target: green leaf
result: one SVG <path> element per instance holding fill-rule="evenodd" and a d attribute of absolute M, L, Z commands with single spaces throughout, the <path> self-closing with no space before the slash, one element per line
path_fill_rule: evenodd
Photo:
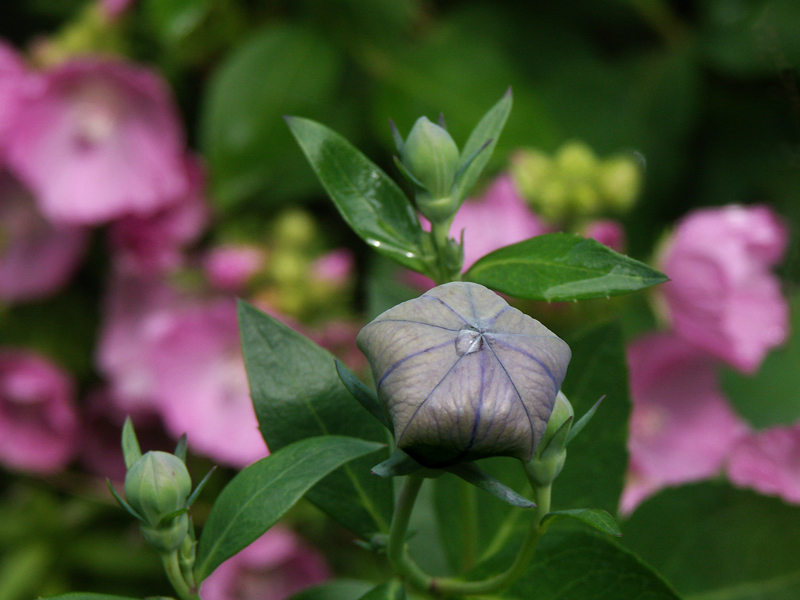
<path fill-rule="evenodd" d="M 560 301 L 599 298 L 628 293 L 667 281 L 666 276 L 640 262 L 620 254 L 591 239 L 586 239 L 573 234 L 553 233 L 534 237 L 524 241 L 501 248 L 479 259 L 464 275 L 464 279 L 482 284 L 503 293 L 529 300 Z"/>
<path fill-rule="evenodd" d="M 391 430 L 387 419 L 377 395 L 359 379 L 340 361 L 336 360 L 335 364 L 337 372 L 342 382 L 355 399 L 386 428 Z"/>
<path fill-rule="evenodd" d="M 204 580 L 220 564 L 254 541 L 273 525 L 317 482 L 347 462 L 380 449 L 380 444 L 357 439 L 337 436 L 320 436 L 297 441 L 276 451 L 246 468 L 230 481 L 215 502 L 198 543 L 195 574 L 198 581 Z"/>
<path fill-rule="evenodd" d="M 523 576 L 508 589 L 494 596 L 498 600 L 676 600 L 680 598 L 659 575 L 636 556 L 604 536 L 593 533 L 575 531 L 571 532 L 550 532 L 540 540 L 534 560 Z M 511 556 L 498 557 L 507 563 Z"/>
<path fill-rule="evenodd" d="M 797 550 L 800 546 L 800 507 L 787 505 L 779 499 L 762 496 L 747 490 L 736 489 L 722 482 L 707 482 L 666 490 L 644 502 L 622 526 L 624 543 L 668 578 L 687 600 L 790 600 L 800 597 L 800 564 L 797 559 Z"/>
<path fill-rule="evenodd" d="M 460 202 L 468 195 L 478 180 L 484 168 L 490 159 L 512 107 L 512 95 L 510 87 L 502 98 L 487 112 L 473 130 L 461 152 L 460 158 L 461 164 L 480 150 L 478 154 L 460 177 L 457 187 L 456 196 Z M 481 150 L 481 148 L 486 142 L 490 142 L 487 146 Z"/>
<path fill-rule="evenodd" d="M 778 425 L 786 425 L 794 423 L 800 419 L 800 404 L 797 400 L 797 391 L 800 387 L 800 371 L 797 367 L 800 363 L 800 295 L 796 295 L 790 300 L 791 314 L 790 336 L 785 345 L 771 352 L 755 375 L 745 375 L 730 369 L 723 369 L 721 380 L 726 393 L 737 412 L 756 428 L 763 428 Z"/>
<path fill-rule="evenodd" d="M 579 521 L 604 533 L 618 536 L 622 535 L 618 525 L 613 517 L 606 511 L 599 509 L 572 509 L 570 510 L 554 511 L 547 514 L 542 521 L 542 526 L 548 526 L 552 523 L 565 518 L 570 518 Z"/>
<path fill-rule="evenodd" d="M 317 189 L 316 182 L 309 178 L 302 153 L 297 150 L 281 119 L 284 114 L 305 113 L 331 121 L 342 102 L 337 102 L 338 83 L 343 65 L 341 56 L 327 40 L 309 30 L 294 26 L 269 24 L 235 47 L 211 76 L 201 106 L 199 139 L 201 148 L 209 166 L 212 191 L 211 195 L 222 209 L 228 210 L 259 195 L 269 198 L 271 202 L 300 197 Z"/>
<path fill-rule="evenodd" d="M 140 447 L 131 418 L 126 416 L 122 431 L 122 447 L 126 468 L 129 469 L 142 455 Z"/>
<path fill-rule="evenodd" d="M 425 271 L 425 265 L 421 258 L 420 242 L 422 230 L 415 212 L 408 198 L 391 178 L 340 135 L 320 124 L 310 120 L 297 117 L 287 117 L 286 121 L 318 177 L 345 221 L 359 236 L 378 251 L 392 258 L 401 264 L 417 271 Z"/>
<path fill-rule="evenodd" d="M 336 370 L 334 356 L 297 332 L 242 301 L 239 305 L 239 320 L 245 362 L 252 397 L 261 432 L 272 453 L 299 439 L 323 435 L 341 435 L 383 443 L 389 440 L 387 431 L 358 404 L 343 384 Z M 392 481 L 372 476 L 369 469 L 378 461 L 389 457 L 388 449 L 382 453 L 354 461 L 333 474 L 309 491 L 306 497 L 344 526 L 367 540 L 377 531 L 387 532 L 393 511 Z"/>
<path fill-rule="evenodd" d="M 367 593 L 361 596 L 359 600 L 406 600 L 406 594 L 402 583 L 398 580 L 393 580 L 379 585 Z"/>
<path fill-rule="evenodd" d="M 533 502 L 518 493 L 495 478 L 483 471 L 474 463 L 469 462 L 457 464 L 444 469 L 482 490 L 510 505 L 519 508 L 531 508 L 537 506 Z"/>
<path fill-rule="evenodd" d="M 601 508 L 612 514 L 616 514 L 627 468 L 628 458 L 626 446 L 630 405 L 625 347 L 620 327 L 614 322 L 589 331 L 574 339 L 568 339 L 573 355 L 562 390 L 570 401 L 577 415 L 588 413 L 596 404 L 599 395 L 607 396 L 581 434 L 570 441 L 566 462 L 563 470 L 553 485 L 553 507 L 558 509 L 579 508 L 590 506 Z"/>
<path fill-rule="evenodd" d="M 331 581 L 305 589 L 291 596 L 289 600 L 352 600 L 358 598 L 367 593 L 374 587 L 374 583 L 357 580 L 350 580 L 338 579 L 340 580 Z"/>
<path fill-rule="evenodd" d="M 373 467 L 371 471 L 373 475 L 384 478 L 407 475 L 416 472 L 425 468 L 414 459 L 399 448 L 396 448 L 387 460 Z"/>

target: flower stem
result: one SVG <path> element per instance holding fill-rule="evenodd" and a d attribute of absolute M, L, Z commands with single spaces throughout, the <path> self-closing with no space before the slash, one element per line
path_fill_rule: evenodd
<path fill-rule="evenodd" d="M 201 600 L 199 594 L 188 586 L 183 576 L 180 565 L 179 557 L 177 551 L 162 554 L 162 560 L 166 573 L 171 584 L 182 600 Z"/>
<path fill-rule="evenodd" d="M 540 527 L 542 518 L 550 511 L 551 485 L 533 487 L 537 504 L 525 539 L 514 561 L 507 570 L 493 577 L 480 581 L 466 581 L 453 578 L 435 578 L 425 573 L 408 555 L 405 539 L 407 529 L 413 506 L 424 478 L 414 474 L 407 476 L 398 498 L 392 522 L 387 552 L 390 563 L 397 574 L 401 576 L 411 588 L 436 596 L 489 594 L 503 589 L 521 577 L 532 560 L 538 540 L 543 532 Z"/>

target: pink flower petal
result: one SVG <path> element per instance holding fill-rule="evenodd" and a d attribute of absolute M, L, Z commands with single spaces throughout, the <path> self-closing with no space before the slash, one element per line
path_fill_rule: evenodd
<path fill-rule="evenodd" d="M 738 486 L 753 488 L 763 494 L 776 495 L 791 503 L 800 503 L 800 426 L 774 427 L 760 432 L 755 432 L 742 439 L 734 448 L 728 460 L 727 473 L 730 480 Z"/>

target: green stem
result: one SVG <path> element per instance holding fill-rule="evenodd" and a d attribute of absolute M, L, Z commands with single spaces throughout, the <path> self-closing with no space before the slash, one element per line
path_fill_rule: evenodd
<path fill-rule="evenodd" d="M 201 600 L 199 594 L 188 586 L 183 576 L 180 566 L 179 556 L 177 551 L 172 551 L 174 552 L 162 554 L 162 560 L 166 573 L 171 584 L 182 600 Z"/>
<path fill-rule="evenodd" d="M 462 504 L 462 516 L 463 520 L 462 527 L 462 570 L 465 572 L 471 570 L 474 566 L 477 554 L 477 524 L 478 516 L 476 492 L 476 488 L 465 481 L 460 480 L 461 485 L 460 496 Z"/>
<path fill-rule="evenodd" d="M 395 571 L 399 575 L 412 587 L 419 590 L 429 590 L 432 578 L 421 570 L 411 559 L 407 552 L 405 538 L 412 510 L 423 481 L 421 476 L 411 474 L 406 477 L 397 500 L 390 529 L 390 535 L 387 550 L 388 559 Z"/>
<path fill-rule="evenodd" d="M 534 487 L 534 494 L 537 504 L 525 539 L 513 563 L 506 571 L 483 581 L 467 581 L 451 578 L 435 578 L 425 573 L 408 555 L 405 540 L 406 532 L 413 507 L 423 480 L 419 475 L 412 475 L 407 476 L 398 498 L 391 526 L 389 543 L 387 551 L 389 561 L 396 573 L 402 577 L 408 585 L 417 590 L 437 596 L 489 594 L 503 589 L 521 577 L 533 558 L 538 540 L 543 532 L 540 527 L 541 520 L 550 511 L 551 485 Z"/>
<path fill-rule="evenodd" d="M 450 241 L 449 232 L 452 222 L 452 218 L 445 222 L 431 223 L 431 233 L 436 259 L 435 267 L 436 271 L 434 279 L 436 280 L 437 285 L 460 280 L 461 276 L 460 269 L 462 265 L 453 265 L 449 264 L 448 256 L 449 244 Z"/>

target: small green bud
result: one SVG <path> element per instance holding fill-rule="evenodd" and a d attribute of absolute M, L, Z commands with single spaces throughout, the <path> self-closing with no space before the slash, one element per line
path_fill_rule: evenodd
<path fill-rule="evenodd" d="M 460 165 L 459 150 L 449 133 L 442 127 L 433 123 L 423 116 L 417 120 L 402 148 L 401 155 L 401 163 L 410 176 L 417 189 L 417 207 L 423 215 L 432 222 L 442 222 L 450 219 L 458 208 L 458 200 L 453 193 L 455 177 Z"/>
<path fill-rule="evenodd" d="M 163 518 L 186 507 L 187 500 L 191 492 L 191 479 L 184 462 L 172 454 L 158 451 L 150 451 L 145 454 L 131 466 L 127 473 L 124 486 L 127 502 L 140 516 L 147 526 L 156 528 L 161 526 Z"/>
<path fill-rule="evenodd" d="M 526 465 L 527 472 L 537 485 L 548 485 L 552 483 L 562 470 L 566 459 L 566 446 L 570 428 L 574 419 L 574 410 L 571 404 L 563 393 L 559 391 L 542 440 L 533 457 Z"/>
<path fill-rule="evenodd" d="M 529 148 L 518 152 L 512 159 L 510 170 L 511 175 L 519 192 L 526 200 L 530 201 L 538 197 L 542 185 L 553 168 L 552 160 L 541 152 Z"/>
<path fill-rule="evenodd" d="M 602 195 L 612 208 L 620 212 L 625 212 L 632 207 L 640 191 L 642 182 L 642 171 L 632 158 L 621 156 L 605 160 L 599 170 L 599 186 Z"/>
<path fill-rule="evenodd" d="M 577 178 L 581 179 L 594 177 L 598 163 L 597 158 L 592 149 L 587 145 L 581 142 L 574 141 L 565 143 L 559 150 L 555 158 L 556 163 L 563 176 L 569 178 Z"/>
<path fill-rule="evenodd" d="M 189 526 L 189 520 L 188 515 L 184 513 L 170 520 L 168 524 L 158 527 L 150 527 L 144 524 L 140 524 L 140 531 L 147 544 L 152 546 L 160 552 L 171 552 L 179 549 L 183 544 L 188 532 Z"/>

